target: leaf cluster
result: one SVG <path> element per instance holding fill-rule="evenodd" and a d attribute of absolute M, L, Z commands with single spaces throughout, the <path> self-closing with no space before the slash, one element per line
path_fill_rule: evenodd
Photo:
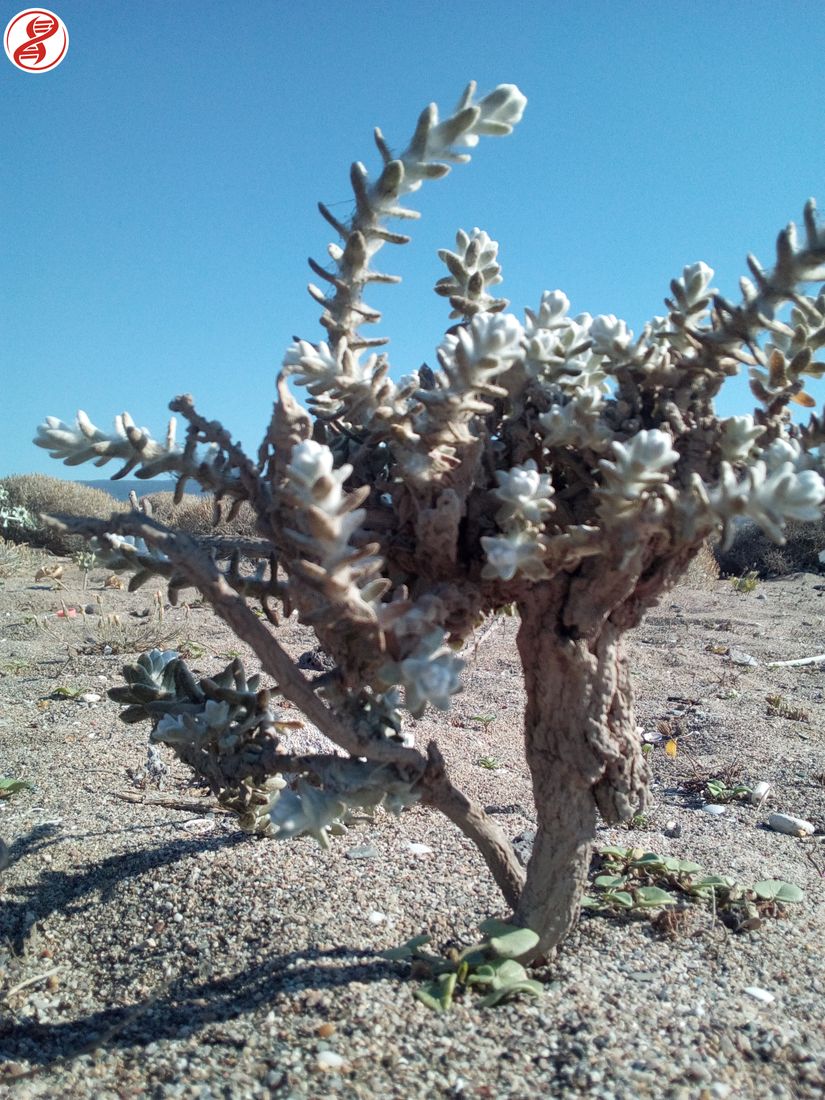
<path fill-rule="evenodd" d="M 601 849 L 599 873 L 593 879 L 594 892 L 583 897 L 582 908 L 602 914 L 660 911 L 672 907 L 684 908 L 694 904 L 710 906 L 735 931 L 752 931 L 760 927 L 764 916 L 785 916 L 786 906 L 803 901 L 803 891 L 793 884 L 773 879 L 760 880 L 752 886 L 745 886 L 726 876 L 706 873 L 698 863 L 659 854 L 639 848 L 607 847 Z"/>
<path fill-rule="evenodd" d="M 30 782 L 11 778 L 0 777 L 0 800 L 8 798 L 17 793 L 24 790 L 32 790 L 33 786 Z"/>
<path fill-rule="evenodd" d="M 480 1007 L 490 1007 L 518 994 L 539 997 L 542 991 L 541 984 L 528 976 L 524 966 L 516 960 L 536 948 L 540 937 L 529 929 L 518 927 L 496 919 L 488 919 L 478 927 L 486 939 L 459 950 L 451 949 L 444 957 L 424 950 L 431 938 L 426 935 L 416 936 L 401 946 L 381 953 L 383 957 L 395 961 L 412 961 L 412 976 L 426 979 L 427 984 L 415 992 L 416 998 L 436 1012 L 448 1011 L 456 995 L 476 990 L 485 994 L 478 1003 Z"/>

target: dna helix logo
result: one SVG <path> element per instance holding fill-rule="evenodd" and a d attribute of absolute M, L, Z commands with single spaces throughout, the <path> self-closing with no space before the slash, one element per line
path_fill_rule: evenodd
<path fill-rule="evenodd" d="M 4 39 L 4 47 L 9 60 L 18 68 L 26 72 L 40 73 L 54 68 L 65 58 L 69 42 L 68 30 L 62 20 L 53 12 L 47 9 L 25 9 L 12 18 L 6 28 Z"/>

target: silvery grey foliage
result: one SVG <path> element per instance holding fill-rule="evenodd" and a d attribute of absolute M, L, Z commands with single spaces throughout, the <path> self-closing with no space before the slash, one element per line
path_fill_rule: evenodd
<path fill-rule="evenodd" d="M 10 504 L 8 491 L 0 485 L 0 528 L 12 531 L 16 530 L 22 532 L 35 530 L 39 525 L 38 519 L 27 508 Z"/>
<path fill-rule="evenodd" d="M 191 539 L 136 511 L 106 523 L 63 521 L 92 537 L 112 568 L 130 571 L 135 585 L 157 575 L 166 579 L 171 595 L 194 586 L 257 655 L 272 684 L 267 691 L 236 666 L 197 684 L 178 656 L 150 655 L 127 673 L 124 718 L 150 717 L 154 738 L 170 744 L 254 830 L 285 838 L 310 833 L 323 842 L 354 806 L 399 808 L 417 799 L 442 811 L 477 843 L 517 919 L 540 933 L 540 951 L 555 945 L 574 920 L 597 817 L 624 820 L 645 804 L 647 773 L 634 715 L 623 635 L 682 573 L 705 540 L 746 515 L 779 543 L 788 520 L 816 520 L 825 500 L 825 417 L 796 426 L 788 413 L 792 403 L 811 406 L 804 382 L 825 374 L 825 291 L 804 289 L 825 280 L 825 236 L 811 199 L 804 209 L 802 238 L 792 224 L 780 233 L 771 270 L 750 256 L 740 302 L 729 302 L 712 287 L 714 271 L 704 262 L 691 263 L 671 282 L 663 311 L 635 332 L 617 316 L 574 313 L 564 292 L 550 289 L 520 320 L 496 294 L 502 278 L 498 244 L 482 229 L 459 230 L 454 248 L 438 252 L 448 271 L 435 287 L 450 302 L 450 324 L 436 351 L 438 365 L 394 381 L 385 338 L 364 335 L 381 317 L 365 299 L 372 284 L 398 281 L 373 265 L 381 249 L 410 239 L 388 223 L 418 217 L 400 201 L 465 161 L 482 136 L 505 136 L 520 121 L 527 101 L 514 85 L 502 85 L 478 100 L 472 83 L 447 119 L 429 106 L 400 154 L 375 131 L 382 166 L 373 179 L 360 161 L 350 169 L 355 211 L 347 222 L 319 206 L 336 235 L 324 262 L 310 261 L 325 340 L 295 339 L 285 353 L 272 420 L 256 456 L 248 456 L 220 423 L 201 417 L 188 395 L 170 404 L 187 422 L 182 444 L 172 423 L 163 442 L 122 414 L 109 435 L 80 413 L 74 426 L 49 416 L 35 441 L 68 464 L 120 462 L 117 476 L 175 473 L 180 493 L 189 478 L 235 509 L 247 500 L 257 516 L 257 540 Z M 445 711 L 462 683 L 458 650 L 486 614 L 514 606 L 520 616 L 519 645 L 526 685 L 525 748 L 536 794 L 537 838 L 526 876 L 499 826 L 451 784 L 437 744 L 420 751 L 402 721 L 402 710 L 418 718 L 428 706 Z M 280 615 L 294 612 L 314 630 L 335 668 L 312 681 L 296 668 L 277 640 Z M 346 754 L 295 758 L 284 744 L 285 727 L 271 700 L 281 694 Z M 713 404 L 726 378 L 745 368 L 757 406 L 753 412 L 720 419 Z M 309 413 L 296 402 L 294 388 L 307 390 Z"/>

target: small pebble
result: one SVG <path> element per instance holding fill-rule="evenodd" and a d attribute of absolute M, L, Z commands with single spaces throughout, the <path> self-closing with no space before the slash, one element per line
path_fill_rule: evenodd
<path fill-rule="evenodd" d="M 772 813 L 767 820 L 768 827 L 774 831 L 789 835 L 800 837 L 814 834 L 815 826 L 807 820 L 780 813 Z"/>
<path fill-rule="evenodd" d="M 415 842 L 409 842 L 406 846 L 411 853 L 415 855 L 423 855 L 432 853 L 433 849 L 426 844 Z"/>
<path fill-rule="evenodd" d="M 701 806 L 702 813 L 703 812 L 710 815 L 719 816 L 726 812 L 726 806 L 714 803 L 707 803 Z"/>
<path fill-rule="evenodd" d="M 348 849 L 345 856 L 350 859 L 372 859 L 378 857 L 378 851 L 371 845 L 366 845 L 362 846 L 358 846 Z"/>
<path fill-rule="evenodd" d="M 377 911 L 371 911 L 368 916 L 368 921 L 373 925 L 380 925 L 386 921 L 386 916 L 384 913 Z"/>
<path fill-rule="evenodd" d="M 749 796 L 749 800 L 752 805 L 758 805 L 764 802 L 771 787 L 770 783 L 766 781 L 758 781 L 753 787 Z"/>
<path fill-rule="evenodd" d="M 766 1004 L 772 1003 L 775 999 L 775 995 L 768 991 L 760 987 L 754 986 L 744 987 L 743 992 L 754 998 Z"/>
<path fill-rule="evenodd" d="M 343 1056 L 331 1050 L 325 1050 L 319 1052 L 317 1056 L 317 1062 L 320 1067 L 326 1069 L 336 1069 L 342 1067 L 345 1061 Z"/>
<path fill-rule="evenodd" d="M 732 663 L 737 665 L 750 667 L 757 666 L 759 662 L 751 655 L 742 650 L 731 648 L 729 652 L 729 657 Z"/>

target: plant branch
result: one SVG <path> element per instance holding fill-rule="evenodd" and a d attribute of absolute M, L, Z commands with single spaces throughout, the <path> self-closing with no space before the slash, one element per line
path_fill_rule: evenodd
<path fill-rule="evenodd" d="M 443 757 L 436 743 L 432 741 L 428 745 L 428 764 L 422 782 L 422 802 L 441 811 L 478 847 L 508 905 L 516 909 L 525 883 L 525 872 L 517 858 L 511 844 L 501 828 L 487 815 L 481 806 L 454 786 L 448 777 Z"/>

